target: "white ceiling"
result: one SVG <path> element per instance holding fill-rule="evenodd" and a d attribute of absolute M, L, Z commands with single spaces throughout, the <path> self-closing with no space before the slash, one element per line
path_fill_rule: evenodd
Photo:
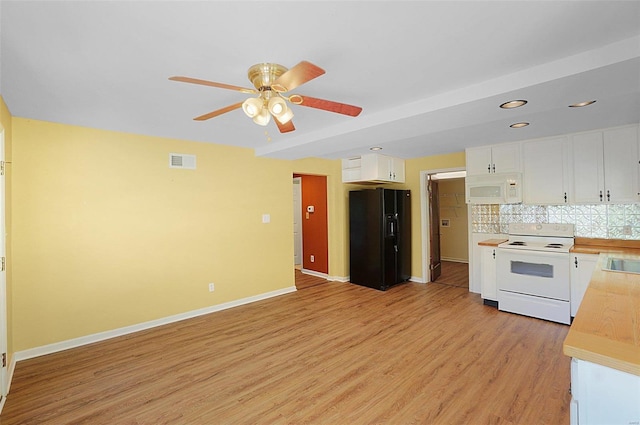
<path fill-rule="evenodd" d="M 368 152 L 370 146 L 382 146 L 382 153 L 407 158 L 460 151 L 466 147 L 526 139 L 632 123 L 640 121 L 640 1 L 253 1 L 0 1 L 0 93 L 14 116 L 125 132 L 254 148 L 257 155 L 290 159 L 306 157 L 342 158 Z M 274 123 L 260 128 L 239 109 L 204 122 L 192 121 L 194 117 L 243 100 L 249 95 L 229 90 L 169 81 L 169 76 L 180 75 L 252 88 L 246 74 L 250 65 L 270 61 L 290 67 L 305 59 L 325 69 L 327 73 L 292 92 L 360 106 L 364 111 L 356 118 L 294 105 L 296 131 L 281 135 Z M 501 110 L 498 105 L 510 99 L 528 99 L 528 105 L 514 110 Z M 596 98 L 598 102 L 586 108 L 567 108 L 568 104 Z M 518 120 L 532 123 L 520 130 L 507 127 Z"/>

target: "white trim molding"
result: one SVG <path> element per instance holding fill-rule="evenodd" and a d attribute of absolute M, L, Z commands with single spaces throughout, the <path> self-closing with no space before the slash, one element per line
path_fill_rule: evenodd
<path fill-rule="evenodd" d="M 156 327 L 184 320 L 251 303 L 286 294 L 291 293 L 296 291 L 296 286 L 285 288 L 232 301 L 163 318 L 121 328 L 50 344 L 26 350 L 15 352 L 11 362 L 11 370 L 10 374 L 12 377 L 16 362 L 86 345 Z"/>
<path fill-rule="evenodd" d="M 319 272 L 313 270 L 305 269 L 304 268 L 300 270 L 303 274 L 305 274 L 326 279 L 330 281 L 348 282 L 349 280 L 349 276 L 345 277 L 337 276 L 329 276 L 328 274 Z"/>

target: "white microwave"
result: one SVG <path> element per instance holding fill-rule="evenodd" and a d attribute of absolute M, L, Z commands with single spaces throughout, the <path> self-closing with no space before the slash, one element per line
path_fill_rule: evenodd
<path fill-rule="evenodd" d="M 466 203 L 471 204 L 513 204 L 522 203 L 522 177 L 521 173 L 504 173 L 500 174 L 492 174 L 471 176 L 467 176 L 465 180 L 465 195 Z"/>

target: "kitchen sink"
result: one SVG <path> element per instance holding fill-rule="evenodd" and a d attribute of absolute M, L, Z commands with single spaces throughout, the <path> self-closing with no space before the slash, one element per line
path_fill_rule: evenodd
<path fill-rule="evenodd" d="M 621 258 L 609 257 L 607 260 L 605 267 L 603 267 L 604 270 L 621 272 L 632 273 L 636 273 L 640 274 L 640 260 L 626 259 Z"/>

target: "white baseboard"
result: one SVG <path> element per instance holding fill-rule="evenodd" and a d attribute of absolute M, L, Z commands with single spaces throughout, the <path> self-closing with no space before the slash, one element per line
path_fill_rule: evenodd
<path fill-rule="evenodd" d="M 325 273 L 320 272 L 308 269 L 302 268 L 301 271 L 304 275 L 305 274 L 317 277 L 322 278 L 329 280 L 328 275 Z"/>
<path fill-rule="evenodd" d="M 409 280 L 412 282 L 419 283 L 426 283 L 425 280 L 424 281 L 422 277 L 411 276 Z"/>
<path fill-rule="evenodd" d="M 300 269 L 302 273 L 326 279 L 330 281 L 348 282 L 349 281 L 349 277 L 331 276 L 325 273 L 318 272 L 313 270 L 305 269 Z"/>
<path fill-rule="evenodd" d="M 449 258 L 441 257 L 441 261 L 445 261 L 461 263 L 469 263 L 469 260 L 467 259 Z"/>
<path fill-rule="evenodd" d="M 9 376 L 12 377 L 16 362 L 45 355 L 105 340 L 164 325 L 191 318 L 231 308 L 297 291 L 295 286 L 290 287 L 261 294 L 237 300 L 179 314 L 134 325 L 59 342 L 26 350 L 15 352 L 11 363 L 13 368 Z"/>
<path fill-rule="evenodd" d="M 342 277 L 338 276 L 334 276 L 329 278 L 331 279 L 329 280 L 336 281 L 344 283 L 349 282 L 350 278 L 350 276 Z"/>

